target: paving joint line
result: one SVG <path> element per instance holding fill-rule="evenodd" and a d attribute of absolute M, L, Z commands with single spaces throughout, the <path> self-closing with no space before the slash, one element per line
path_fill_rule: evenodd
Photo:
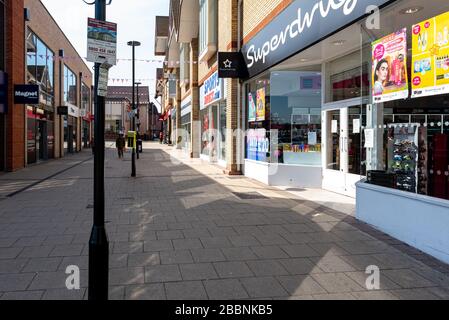
<path fill-rule="evenodd" d="M 93 159 L 93 157 L 89 157 L 89 158 L 83 160 L 69 167 L 59 171 L 49 176 L 29 185 L 14 192 L 7 195 L 6 198 L 11 198 L 34 187 L 61 174 L 64 173 Z"/>

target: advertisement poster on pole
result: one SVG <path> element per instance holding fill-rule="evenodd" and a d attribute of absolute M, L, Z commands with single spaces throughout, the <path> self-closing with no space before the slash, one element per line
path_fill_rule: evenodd
<path fill-rule="evenodd" d="M 412 79 L 412 98 L 449 93 L 449 12 L 443 14 L 417 24 L 412 27 L 412 70 L 413 74 Z"/>
<path fill-rule="evenodd" d="M 256 120 L 256 104 L 253 93 L 250 92 L 248 95 L 248 103 L 249 107 L 248 116 L 248 121 L 251 122 L 255 122 Z"/>
<path fill-rule="evenodd" d="M 408 84 L 407 63 L 407 28 L 391 34 L 372 43 L 372 64 L 373 102 L 378 103 L 407 98 L 409 94 Z"/>
<path fill-rule="evenodd" d="M 260 88 L 262 89 L 257 90 L 257 106 L 256 117 L 256 121 L 265 121 L 266 98 L 266 95 L 265 88 Z"/>
<path fill-rule="evenodd" d="M 97 63 L 106 63 L 109 65 L 116 65 L 117 37 L 117 24 L 109 22 L 101 21 L 92 18 L 88 18 L 88 26 L 87 57 L 87 61 Z"/>

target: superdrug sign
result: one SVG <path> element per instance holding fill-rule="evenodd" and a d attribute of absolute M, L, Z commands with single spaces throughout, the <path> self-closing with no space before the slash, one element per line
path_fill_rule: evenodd
<path fill-rule="evenodd" d="M 17 104 L 39 104 L 40 92 L 39 85 L 15 85 L 14 88 L 14 103 Z"/>
<path fill-rule="evenodd" d="M 368 7 L 373 6 L 380 7 L 394 1 L 392 0 L 296 0 L 282 12 L 267 26 L 263 29 L 253 38 L 241 48 L 248 70 L 250 78 L 260 73 L 305 49 L 351 24 L 369 13 Z"/>

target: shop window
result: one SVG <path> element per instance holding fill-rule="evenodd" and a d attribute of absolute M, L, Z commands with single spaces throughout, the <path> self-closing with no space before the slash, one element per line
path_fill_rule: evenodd
<path fill-rule="evenodd" d="M 321 166 L 321 67 L 317 66 L 315 71 L 275 71 L 271 73 L 270 89 L 271 145 L 273 152 L 271 158 L 273 162 L 291 164 L 314 166 Z"/>
<path fill-rule="evenodd" d="M 445 1 L 436 1 L 435 5 L 429 6 L 422 0 L 422 9 L 408 15 L 406 20 L 400 12 L 408 1 L 398 1 L 381 12 L 380 30 L 362 31 L 363 46 L 372 46 L 406 32 L 406 45 L 399 54 L 394 52 L 376 58 L 376 50 L 362 51 L 362 61 L 370 63 L 371 70 L 383 60 L 387 66 L 386 73 L 376 85 L 382 89 L 380 94 L 375 91 L 375 76 L 369 76 L 370 100 L 374 102 L 374 98 L 386 99 L 372 105 L 371 111 L 367 111 L 368 122 L 364 131 L 364 138 L 370 140 L 362 144 L 361 154 L 366 151 L 367 163 L 367 179 L 369 183 L 408 192 L 449 200 L 449 95 L 445 89 L 435 90 L 432 86 L 437 87 L 438 83 L 449 77 L 448 69 L 445 65 L 449 44 L 445 39 L 445 28 L 449 21 L 449 3 Z M 426 27 L 435 26 L 436 41 L 440 50 L 426 52 L 427 37 L 420 32 Z M 434 68 L 426 62 L 433 57 L 435 61 Z M 393 14 L 398 14 L 398 19 L 394 18 Z M 376 92 L 376 97 L 372 96 Z"/>

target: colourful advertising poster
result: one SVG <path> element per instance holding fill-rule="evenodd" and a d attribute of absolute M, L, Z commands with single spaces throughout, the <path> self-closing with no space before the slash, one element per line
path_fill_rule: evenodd
<path fill-rule="evenodd" d="M 249 105 L 248 114 L 248 122 L 255 122 L 256 120 L 256 104 L 253 93 L 249 93 L 248 96 L 248 107 Z"/>
<path fill-rule="evenodd" d="M 412 57 L 412 98 L 427 96 L 449 93 L 449 12 L 443 14 L 420 23 L 413 26 L 412 31 L 412 40 L 413 44 Z"/>
<path fill-rule="evenodd" d="M 407 29 L 405 28 L 397 32 L 389 35 L 372 43 L 372 64 L 373 102 L 378 103 L 407 98 L 409 93 L 408 88 L 407 61 Z"/>
<path fill-rule="evenodd" d="M 265 88 L 260 88 L 262 89 L 257 90 L 257 106 L 256 117 L 256 121 L 265 121 L 265 113 L 266 103 Z"/>
<path fill-rule="evenodd" d="M 268 154 L 270 147 L 269 140 L 266 133 L 266 129 L 249 129 L 247 135 L 247 159 L 265 162 L 268 158 Z"/>

